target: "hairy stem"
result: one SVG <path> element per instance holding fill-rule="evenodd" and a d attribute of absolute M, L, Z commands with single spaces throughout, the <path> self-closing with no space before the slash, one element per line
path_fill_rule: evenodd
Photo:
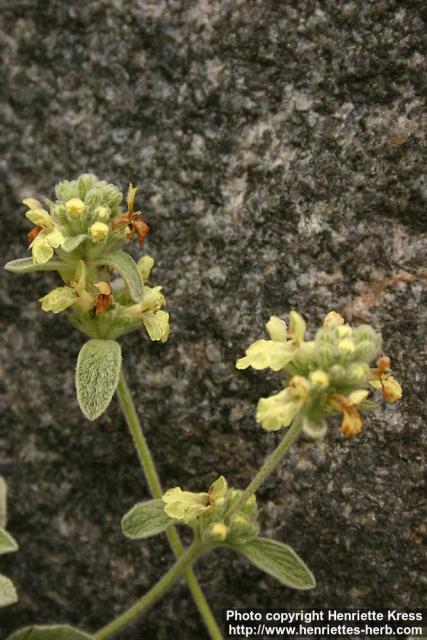
<path fill-rule="evenodd" d="M 117 392 L 121 407 L 134 442 L 137 453 L 146 477 L 150 492 L 154 498 L 160 499 L 163 494 L 162 488 L 151 453 L 146 440 L 126 381 L 124 372 L 122 367 Z M 212 640 L 222 640 L 222 635 L 212 613 L 208 603 L 193 571 L 190 567 L 185 574 L 186 581 Z M 177 558 L 181 557 L 184 551 L 179 535 L 174 527 L 170 527 L 166 532 L 167 537 L 171 548 Z"/>
<path fill-rule="evenodd" d="M 302 422 L 296 418 L 277 447 L 267 459 L 256 475 L 241 495 L 239 499 L 228 512 L 228 516 L 238 511 L 246 502 L 251 496 L 255 494 L 260 487 L 275 469 L 285 454 L 298 437 L 302 429 Z"/>
<path fill-rule="evenodd" d="M 143 613 L 147 611 L 172 585 L 176 580 L 180 578 L 196 559 L 207 549 L 197 544 L 192 544 L 176 561 L 175 563 L 168 571 L 151 589 L 126 611 L 99 631 L 93 635 L 94 640 L 106 640 L 114 636 L 123 628 L 135 620 Z"/>

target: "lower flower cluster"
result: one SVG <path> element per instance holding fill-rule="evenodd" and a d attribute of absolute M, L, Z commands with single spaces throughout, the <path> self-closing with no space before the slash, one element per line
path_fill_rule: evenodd
<path fill-rule="evenodd" d="M 172 488 L 165 493 L 162 498 L 165 513 L 171 518 L 189 525 L 195 529 L 197 535 L 203 542 L 214 543 L 243 544 L 257 537 L 259 533 L 258 512 L 255 495 L 251 496 L 238 510 L 233 509 L 243 493 L 241 490 L 229 488 L 224 476 L 220 476 L 209 488 L 207 493 L 194 493 L 182 490 L 178 487 Z"/>

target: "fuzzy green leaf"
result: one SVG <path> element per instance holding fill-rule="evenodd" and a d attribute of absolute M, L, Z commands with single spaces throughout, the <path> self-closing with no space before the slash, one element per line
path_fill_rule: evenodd
<path fill-rule="evenodd" d="M 279 542 L 262 538 L 258 538 L 242 545 L 228 545 L 243 555 L 258 568 L 274 577 L 283 584 L 292 588 L 300 590 L 313 589 L 316 584 L 314 576 L 305 564 L 291 547 Z"/>
<path fill-rule="evenodd" d="M 0 575 L 0 607 L 4 607 L 13 604 L 17 602 L 18 598 L 16 590 L 11 580 L 5 576 Z"/>
<path fill-rule="evenodd" d="M 166 514 L 164 510 L 164 503 L 158 499 L 148 501 L 136 504 L 122 519 L 122 531 L 125 536 L 132 539 L 143 539 L 164 532 L 168 527 L 172 525 L 175 521 Z"/>
<path fill-rule="evenodd" d="M 17 543 L 9 533 L 4 529 L 0 527 L 0 555 L 17 551 L 18 547 Z"/>
<path fill-rule="evenodd" d="M 34 263 L 32 258 L 21 258 L 9 262 L 3 267 L 7 270 L 18 274 L 25 273 L 29 273 L 39 271 L 52 271 L 64 269 L 66 266 L 63 262 L 58 260 L 52 259 L 47 262 L 42 264 Z"/>
<path fill-rule="evenodd" d="M 92 421 L 98 418 L 108 408 L 119 381 L 121 366 L 121 347 L 115 340 L 90 339 L 82 348 L 78 358 L 76 376 L 76 385 L 78 402 L 83 413 L 88 419 Z"/>
<path fill-rule="evenodd" d="M 97 264 L 107 265 L 117 270 L 125 282 L 128 288 L 130 296 L 134 302 L 140 302 L 143 296 L 144 288 L 142 278 L 135 262 L 130 255 L 124 252 L 116 252 L 103 256 L 97 259 Z"/>
<path fill-rule="evenodd" d="M 67 625 L 51 625 L 47 626 L 29 626 L 15 632 L 9 636 L 7 640 L 91 640 L 92 636 L 86 633 L 73 628 Z"/>
<path fill-rule="evenodd" d="M 69 253 L 73 251 L 87 238 L 87 234 L 82 234 L 75 236 L 71 237 L 67 237 L 61 246 L 61 249 L 67 253 Z"/>
<path fill-rule="evenodd" d="M 0 475 L 0 527 L 5 529 L 7 522 L 7 485 L 3 477 Z"/>

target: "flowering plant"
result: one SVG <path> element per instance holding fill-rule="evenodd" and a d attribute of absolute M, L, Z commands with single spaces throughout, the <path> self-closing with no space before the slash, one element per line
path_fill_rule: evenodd
<path fill-rule="evenodd" d="M 84 416 L 93 421 L 105 411 L 116 391 L 153 499 L 136 504 L 122 519 L 122 531 L 129 539 L 140 540 L 165 532 L 176 558 L 175 564 L 138 602 L 97 632 L 91 634 L 64 625 L 28 627 L 12 634 L 11 640 L 75 640 L 107 640 L 148 610 L 180 577 L 184 575 L 212 640 L 221 640 L 222 636 L 191 566 L 200 556 L 217 548 L 226 547 L 239 553 L 257 567 L 288 586 L 297 589 L 313 589 L 316 583 L 311 571 L 290 546 L 260 536 L 261 526 L 256 493 L 301 433 L 317 438 L 326 436 L 328 418 L 341 414 L 341 430 L 344 436 L 356 436 L 362 429 L 361 412 L 376 409 L 378 403 L 368 398 L 370 389 L 381 390 L 385 400 L 396 403 L 403 391 L 391 373 L 389 357 L 381 354 L 373 368 L 371 363 L 381 350 L 381 337 L 368 325 L 351 328 L 336 311 L 328 313 L 321 328 L 307 340 L 305 320 L 295 311 L 290 311 L 289 328 L 282 319 L 272 316 L 267 323 L 268 339 L 259 339 L 247 348 L 245 356 L 237 360 L 236 368 L 270 369 L 281 374 L 283 388 L 272 396 L 259 399 L 255 418 L 267 432 L 285 429 L 283 438 L 245 489 L 230 488 L 222 475 L 205 491 L 195 493 L 176 487 L 163 490 L 125 379 L 118 337 L 144 326 L 151 340 L 165 342 L 169 334 L 169 314 L 163 310 L 165 300 L 160 286 L 150 286 L 149 280 L 154 261 L 147 255 L 137 261 L 119 248 L 135 236 L 143 244 L 149 228 L 134 209 L 136 188 L 129 186 L 125 210 L 121 208 L 122 195 L 117 188 L 90 175 L 84 175 L 76 180 L 57 185 L 55 201 L 46 201 L 46 208 L 36 199 L 26 198 L 27 217 L 34 225 L 27 237 L 33 257 L 10 261 L 5 268 L 18 274 L 44 270 L 56 271 L 64 283 L 40 299 L 42 311 L 56 313 L 64 312 L 73 326 L 90 338 L 79 352 L 76 377 L 77 397 Z M 5 530 L 5 491 L 0 483 L 0 553 L 16 550 L 17 545 Z M 17 600 L 14 588 L 8 579 L 0 576 L 0 606 Z M 193 541 L 185 550 L 176 531 L 177 525 L 191 528 Z"/>

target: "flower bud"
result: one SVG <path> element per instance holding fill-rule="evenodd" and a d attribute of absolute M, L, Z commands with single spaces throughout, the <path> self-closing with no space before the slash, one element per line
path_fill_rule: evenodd
<path fill-rule="evenodd" d="M 109 226 L 101 222 L 96 222 L 90 226 L 90 235 L 94 241 L 99 241 L 105 239 L 109 233 Z"/>
<path fill-rule="evenodd" d="M 333 329 L 339 326 L 344 324 L 344 319 L 341 315 L 334 311 L 330 311 L 325 317 L 323 323 L 323 328 L 328 329 Z"/>
<path fill-rule="evenodd" d="M 327 373 L 322 370 L 315 370 L 317 371 L 312 372 L 309 376 L 311 382 L 314 386 L 322 389 L 327 387 L 329 383 L 329 377 Z"/>
<path fill-rule="evenodd" d="M 110 215 L 109 209 L 107 207 L 101 206 L 95 210 L 96 217 L 97 215 L 98 220 L 103 221 L 108 220 Z"/>
<path fill-rule="evenodd" d="M 343 338 L 338 344 L 338 349 L 344 353 L 345 353 L 349 354 L 354 352 L 356 348 L 353 341 L 352 340 L 348 338 Z"/>
<path fill-rule="evenodd" d="M 83 201 L 79 198 L 70 198 L 65 204 L 66 209 L 69 215 L 74 218 L 78 218 L 82 216 L 85 211 L 85 205 Z"/>
<path fill-rule="evenodd" d="M 208 532 L 210 538 L 216 541 L 224 541 L 226 538 L 229 530 L 227 526 L 222 522 L 217 523 L 213 524 Z"/>

